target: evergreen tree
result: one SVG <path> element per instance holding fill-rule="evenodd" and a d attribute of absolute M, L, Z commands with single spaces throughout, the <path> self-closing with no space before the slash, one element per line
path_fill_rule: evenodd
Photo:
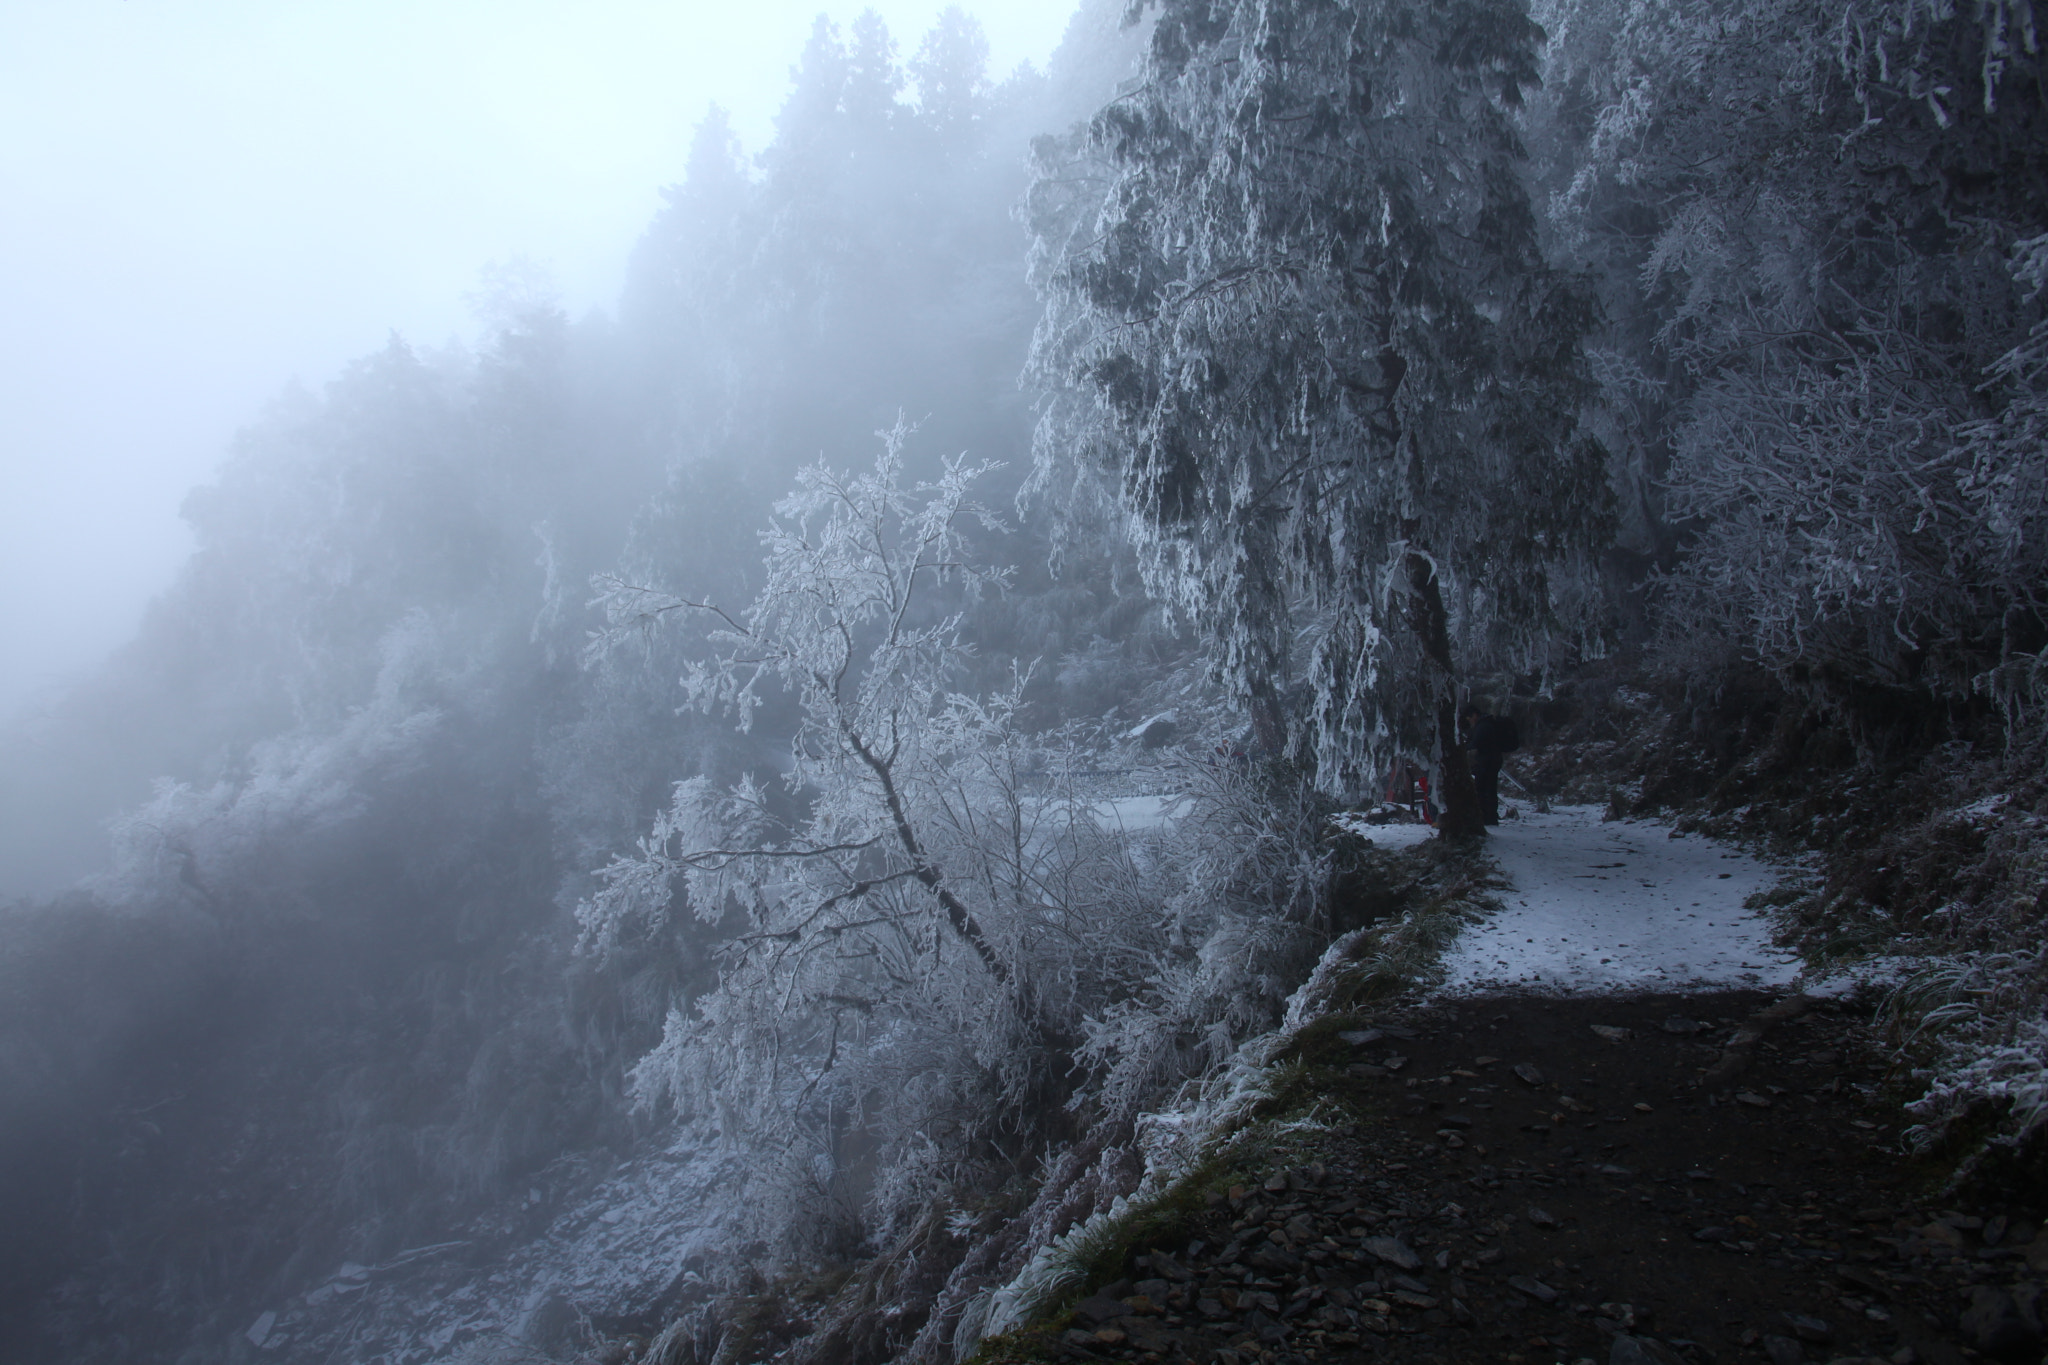
<path fill-rule="evenodd" d="M 1219 644 L 1219 669 L 1249 705 L 1260 742 L 1302 754 L 1329 785 L 1358 780 L 1396 749 L 1429 751 L 1441 771 L 1448 834 L 1475 830 L 1478 810 L 1454 732 L 1461 661 L 1536 659 L 1558 622 L 1559 570 L 1580 562 L 1608 533 L 1605 454 L 1575 429 L 1587 384 L 1579 343 L 1595 316 L 1584 287 L 1545 266 L 1520 174 L 1523 154 L 1513 120 L 1543 35 L 1516 0 L 1433 6 L 1390 0 L 1169 0 L 1161 6 L 1142 87 L 1104 107 L 1074 143 L 1046 150 L 1033 204 L 1047 307 L 1033 362 L 1052 392 L 1038 436 L 1038 488 L 1076 481 L 1131 515 L 1153 589 L 1200 621 Z M 1093 174 L 1103 178 L 1099 211 L 1074 186 Z"/>

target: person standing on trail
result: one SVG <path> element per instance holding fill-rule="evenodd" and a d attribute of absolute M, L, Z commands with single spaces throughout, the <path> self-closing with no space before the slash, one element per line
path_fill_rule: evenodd
<path fill-rule="evenodd" d="M 1473 754 L 1472 770 L 1484 824 L 1490 826 L 1499 824 L 1499 773 L 1504 755 L 1521 747 L 1518 729 L 1510 717 L 1488 713 L 1473 703 L 1467 706 L 1462 716 L 1466 737 L 1465 745 Z"/>

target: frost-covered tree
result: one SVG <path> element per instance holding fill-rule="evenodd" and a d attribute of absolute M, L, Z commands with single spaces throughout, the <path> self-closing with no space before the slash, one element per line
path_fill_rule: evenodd
<path fill-rule="evenodd" d="M 1604 452 L 1576 432 L 1588 382 L 1578 343 L 1595 318 L 1585 289 L 1544 264 L 1524 187 L 1514 112 L 1533 79 L 1541 32 L 1515 0 L 1442 6 L 1387 0 L 1171 0 L 1161 5 L 1142 85 L 1106 106 L 1074 142 L 1042 148 L 1034 205 L 1039 277 L 1048 302 L 1035 350 L 1036 373 L 1051 393 L 1038 436 L 1038 488 L 1091 490 L 1129 515 L 1154 591 L 1205 625 L 1266 746 L 1293 745 L 1329 784 L 1360 780 L 1394 750 L 1425 753 L 1442 766 L 1447 833 L 1476 830 L 1478 813 L 1454 731 L 1461 669 L 1476 660 L 1523 664 L 1539 659 L 1560 622 L 1561 582 L 1607 535 L 1609 499 Z"/>
<path fill-rule="evenodd" d="M 1538 12 L 1555 34 L 1535 123 L 1551 186 L 1556 246 L 1602 279 L 1615 329 L 1600 339 L 1608 426 L 1632 468 L 1649 521 L 1668 514 L 1691 540 L 1659 609 L 1669 665 L 1711 685 L 1734 657 L 1747 659 L 1858 717 L 1927 716 L 1926 699 L 1991 694 L 2011 708 L 2027 702 L 2048 632 L 2034 588 L 2038 550 L 2019 528 L 2040 518 L 2016 490 L 2038 486 L 2025 440 L 2041 379 L 2023 358 L 2041 307 L 2029 253 L 2048 213 L 2048 107 L 2042 99 L 2043 56 L 2030 5 L 1997 0 L 1970 7 L 1920 0 L 1710 0 L 1549 0 Z"/>
<path fill-rule="evenodd" d="M 643 1096 L 668 1094 L 768 1160 L 795 1160 L 795 1173 L 833 1168 L 846 1132 L 870 1127 L 884 1169 L 915 1168 L 935 1140 L 953 1161 L 973 1152 L 975 1136 L 1040 1123 L 1020 1102 L 1047 1079 L 1046 1040 L 1074 1029 L 1075 976 L 1122 971 L 1126 958 L 1097 941 L 1115 916 L 1076 914 L 1080 855 L 1103 850 L 1105 837 L 1081 808 L 1026 795 L 1038 751 L 1011 724 L 1012 701 L 976 702 L 950 690 L 967 660 L 961 608 L 1005 578 L 966 555 L 965 522 L 989 519 L 969 498 L 978 470 L 954 461 L 934 484 L 913 487 L 903 478 L 900 428 L 872 470 L 852 477 L 808 467 L 763 538 L 767 572 L 754 602 L 742 613 L 612 580 L 604 600 L 615 629 L 632 631 L 675 617 L 709 617 L 711 656 L 684 679 L 689 701 L 748 721 L 776 684 L 799 702 L 784 784 L 745 780 L 724 791 L 702 777 L 682 782 L 636 852 L 605 869 L 603 888 L 578 908 L 587 946 L 600 952 L 668 914 L 679 887 L 696 915 L 715 923 L 745 922 L 720 949 L 719 988 L 670 1018 L 666 1039 L 638 1072 Z M 891 1112 L 868 1114 L 885 1095 Z"/>
<path fill-rule="evenodd" d="M 910 487 L 895 436 L 873 469 L 851 477 L 809 467 L 763 537 L 767 572 L 745 611 L 610 580 L 604 597 L 616 633 L 708 619 L 708 657 L 685 676 L 692 702 L 746 720 L 776 690 L 799 703 L 783 781 L 686 779 L 635 850 L 605 869 L 602 888 L 579 907 L 586 952 L 610 953 L 687 911 L 716 927 L 717 984 L 671 1013 L 663 1040 L 634 1072 L 642 1100 L 672 1099 L 684 1123 L 715 1130 L 752 1156 L 760 1183 L 747 1196 L 761 1233 L 791 1252 L 847 1229 L 817 1212 L 866 1188 L 868 1207 L 836 1212 L 884 1242 L 959 1189 L 977 1188 L 1071 1131 L 1072 1113 L 1124 1132 L 1148 1097 L 1219 1060 L 1248 1032 L 1266 1025 L 1323 930 L 1317 892 L 1328 872 L 1313 800 L 1277 812 L 1241 773 L 1207 768 L 1178 776 L 1194 807 L 1178 829 L 1133 838 L 1075 789 L 1071 755 L 1016 723 L 1021 684 L 986 700 L 955 691 L 970 665 L 963 608 L 1007 577 L 972 562 L 967 529 L 985 517 L 969 499 L 976 470 L 954 463 L 934 484 Z"/>

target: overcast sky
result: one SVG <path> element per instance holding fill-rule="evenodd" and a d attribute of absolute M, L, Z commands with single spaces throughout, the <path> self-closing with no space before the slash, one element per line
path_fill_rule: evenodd
<path fill-rule="evenodd" d="M 427 345 L 474 331 L 467 303 L 485 265 L 524 257 L 547 266 L 572 314 L 613 303 L 629 247 L 681 170 L 691 130 L 711 101 L 727 107 L 750 152 L 763 146 L 814 14 L 847 24 L 867 4 L 778 0 L 0 0 L 0 674 L 0 713 L 90 663 L 123 638 L 189 547 L 177 504 L 217 464 L 233 431 L 294 377 L 314 388 L 394 330 Z M 994 75 L 1049 56 L 1073 7 L 1061 0 L 966 1 L 988 29 Z M 943 8 L 930 0 L 875 0 L 905 56 Z"/>

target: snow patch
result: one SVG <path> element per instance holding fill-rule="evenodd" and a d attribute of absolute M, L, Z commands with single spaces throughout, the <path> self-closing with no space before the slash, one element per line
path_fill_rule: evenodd
<path fill-rule="evenodd" d="M 1769 923 L 1743 901 L 1776 881 L 1777 871 L 1729 845 L 1647 820 L 1605 821 L 1598 806 L 1571 806 L 1523 816 L 1493 828 L 1487 850 L 1513 884 L 1496 915 L 1465 932 L 1445 955 L 1442 995 L 1461 996 L 1502 989 L 1591 992 L 1718 987 L 1779 988 L 1798 977 L 1798 958 L 1772 946 Z"/>

